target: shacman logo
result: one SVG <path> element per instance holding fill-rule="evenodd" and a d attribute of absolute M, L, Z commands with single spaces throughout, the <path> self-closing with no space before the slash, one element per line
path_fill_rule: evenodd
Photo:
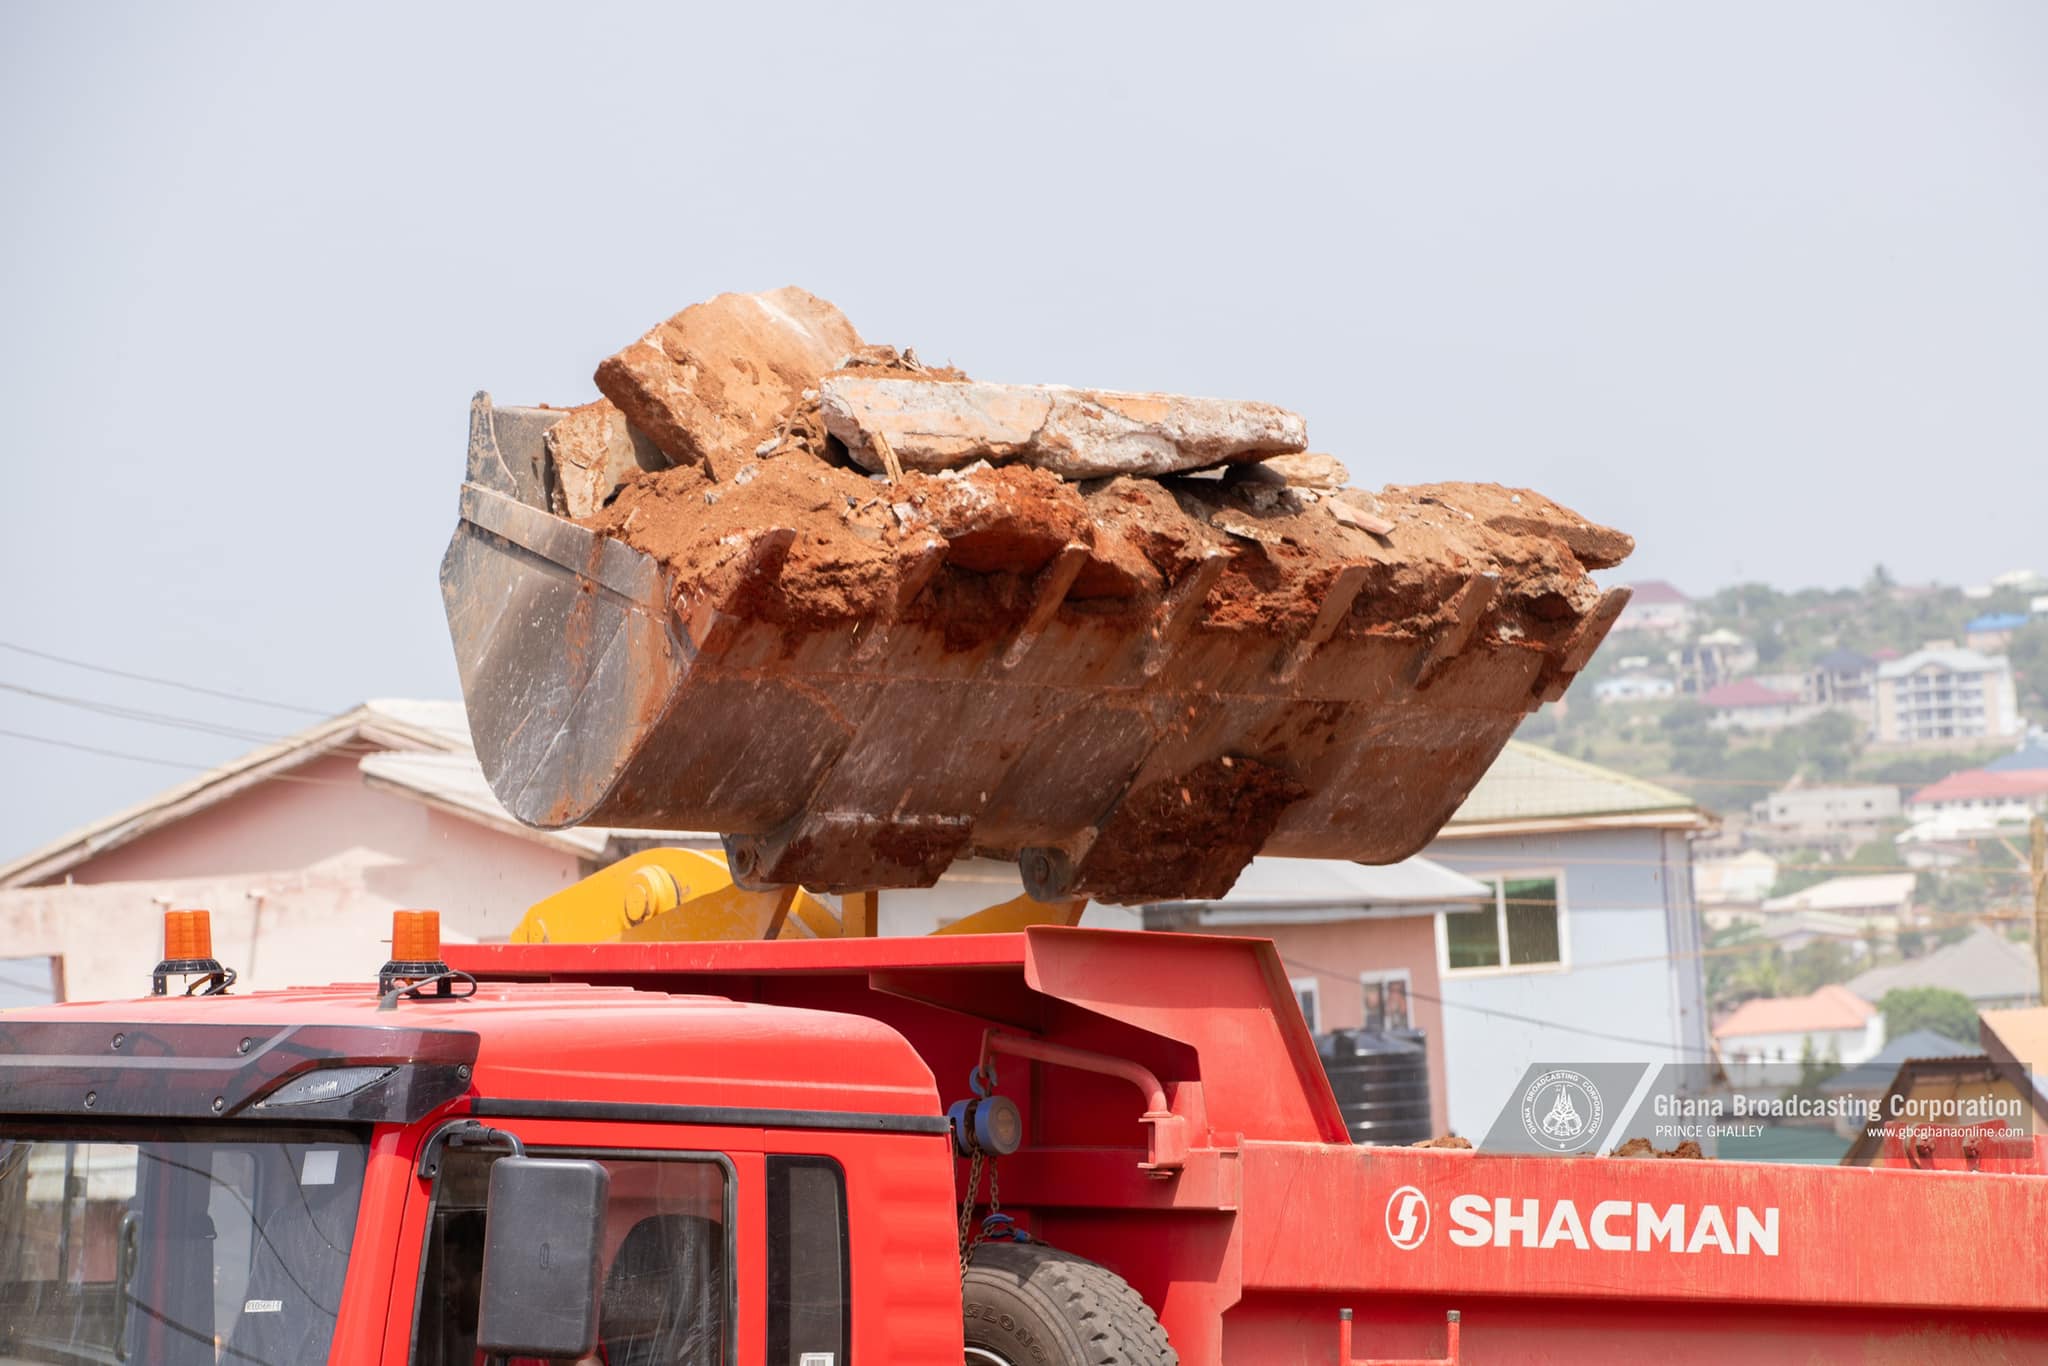
<path fill-rule="evenodd" d="M 1395 1246 L 1402 1250 L 1412 1250 L 1426 1239 L 1430 1225 L 1430 1207 L 1426 1196 L 1413 1186 L 1402 1186 L 1392 1193 L 1386 1208 L 1385 1222 L 1387 1234 Z"/>
<path fill-rule="evenodd" d="M 1524 1092 L 1521 1109 L 1522 1122 L 1531 1139 L 1546 1149 L 1562 1153 L 1576 1152 L 1591 1143 L 1600 1133 L 1604 1111 L 1599 1091 L 1590 1078 L 1573 1069 L 1558 1069 L 1539 1075 Z"/>
<path fill-rule="evenodd" d="M 1777 1257 L 1780 1251 L 1780 1210 L 1776 1207 L 1671 1204 L 1661 1208 L 1652 1203 L 1617 1199 L 1600 1200 L 1583 1214 L 1575 1201 L 1460 1193 L 1448 1200 L 1446 1237 L 1454 1247 L 1547 1250 L 1568 1247 L 1580 1251 L 1697 1254 L 1712 1251 L 1725 1255 Z M 1413 1250 L 1427 1241 L 1432 1225 L 1430 1200 L 1416 1187 L 1405 1184 L 1389 1195 L 1384 1220 L 1388 1239 L 1400 1250 Z"/>

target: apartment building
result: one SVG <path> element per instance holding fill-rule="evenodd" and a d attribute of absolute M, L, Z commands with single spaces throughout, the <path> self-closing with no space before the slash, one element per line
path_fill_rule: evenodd
<path fill-rule="evenodd" d="M 2005 740 L 2017 737 L 2021 728 L 2013 675 L 2007 659 L 1939 643 L 1880 665 L 1877 672 L 1875 734 L 1880 744 L 1935 745 Z"/>

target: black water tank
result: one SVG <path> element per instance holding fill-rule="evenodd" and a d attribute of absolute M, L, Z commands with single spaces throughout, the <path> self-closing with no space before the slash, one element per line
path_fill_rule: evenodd
<path fill-rule="evenodd" d="M 1406 1145 L 1432 1138 L 1428 1057 L 1423 1030 L 1399 1030 L 1342 1030 L 1317 1036 L 1318 1052 L 1352 1138 L 1359 1143 Z"/>

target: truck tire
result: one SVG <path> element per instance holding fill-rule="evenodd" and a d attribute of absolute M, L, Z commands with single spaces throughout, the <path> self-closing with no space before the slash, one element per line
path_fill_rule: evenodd
<path fill-rule="evenodd" d="M 1154 1312 L 1122 1278 L 1095 1262 L 1037 1243 L 989 1242 L 976 1248 L 963 1282 L 964 1336 L 968 1366 L 1177 1366 L 1178 1358 Z"/>

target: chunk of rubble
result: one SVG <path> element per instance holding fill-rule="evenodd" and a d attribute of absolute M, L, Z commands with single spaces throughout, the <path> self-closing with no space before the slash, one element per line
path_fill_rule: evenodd
<path fill-rule="evenodd" d="M 1615 568 L 1634 550 L 1633 536 L 1595 523 L 1533 490 L 1467 482 L 1445 482 L 1410 488 L 1391 486 L 1388 493 L 1410 493 L 1510 536 L 1545 537 L 1561 541 L 1587 570 Z"/>
<path fill-rule="evenodd" d="M 1341 490 L 1349 484 L 1351 475 L 1345 465 L 1332 455 L 1315 452 L 1271 456 L 1251 468 L 1261 473 L 1273 475 L 1288 486 L 1323 491 Z"/>
<path fill-rule="evenodd" d="M 599 389 L 673 464 L 700 465 L 715 478 L 725 479 L 772 436 L 809 386 L 863 345 L 851 323 L 831 304 L 796 287 L 787 287 L 761 294 L 726 294 L 682 310 L 600 364 L 594 378 Z"/>
<path fill-rule="evenodd" d="M 1346 489 L 1320 504 L 1339 524 L 1378 536 L 1384 536 L 1394 531 L 1395 523 L 1381 514 L 1377 500 L 1364 491 Z"/>
<path fill-rule="evenodd" d="M 825 427 L 865 469 L 886 469 L 885 446 L 906 469 L 931 472 L 981 461 L 1029 464 L 1074 481 L 1128 474 L 1158 476 L 1305 450 L 1306 422 L 1298 415 L 1270 404 L 1160 394 L 882 377 L 828 374 L 818 385 Z"/>
<path fill-rule="evenodd" d="M 586 518 L 601 509 L 614 490 L 639 471 L 667 469 L 671 462 L 649 439 L 633 429 L 622 411 L 605 399 L 574 409 L 547 431 L 543 442 L 550 498 L 556 513 L 573 518 Z"/>

